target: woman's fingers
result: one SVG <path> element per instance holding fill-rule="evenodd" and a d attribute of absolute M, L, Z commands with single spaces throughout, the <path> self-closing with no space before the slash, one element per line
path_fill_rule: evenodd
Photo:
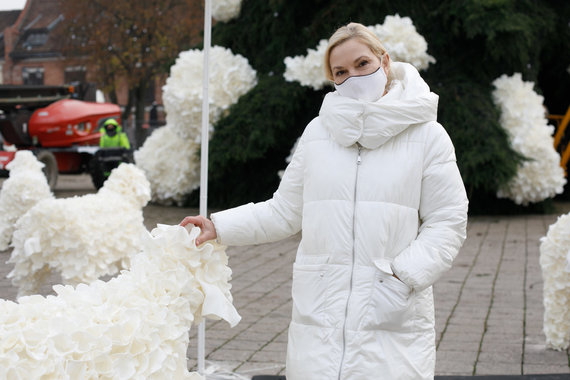
<path fill-rule="evenodd" d="M 207 218 L 200 215 L 196 216 L 188 216 L 183 219 L 180 223 L 181 227 L 190 224 L 200 227 L 201 231 L 200 235 L 196 240 L 197 245 L 201 244 L 206 241 L 216 239 L 217 237 L 216 231 L 213 222 Z"/>
<path fill-rule="evenodd" d="M 181 221 L 179 225 L 183 226 L 183 227 L 187 225 L 188 224 L 193 224 L 197 226 L 201 226 L 203 224 L 203 220 L 201 219 L 205 219 L 204 217 L 200 216 L 187 216 Z"/>

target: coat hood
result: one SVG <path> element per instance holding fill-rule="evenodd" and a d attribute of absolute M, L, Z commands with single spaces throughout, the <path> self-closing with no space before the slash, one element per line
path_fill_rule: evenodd
<path fill-rule="evenodd" d="M 393 76 L 392 85 L 388 93 L 375 102 L 368 102 L 357 100 L 342 96 L 336 91 L 326 95 L 320 110 L 319 116 L 322 122 L 338 143 L 344 146 L 349 146 L 358 143 L 369 149 L 377 148 L 412 125 L 437 120 L 438 95 L 430 91 L 429 87 L 421 77 L 416 68 L 408 63 L 392 62 L 391 69 Z"/>

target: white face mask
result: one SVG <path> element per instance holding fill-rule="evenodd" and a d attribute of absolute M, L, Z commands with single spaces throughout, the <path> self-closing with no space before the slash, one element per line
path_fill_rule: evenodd
<path fill-rule="evenodd" d="M 387 76 L 381 64 L 380 67 L 374 72 L 370 74 L 350 77 L 340 84 L 334 86 L 341 96 L 346 96 L 358 100 L 373 102 L 379 99 L 384 93 L 387 82 Z"/>

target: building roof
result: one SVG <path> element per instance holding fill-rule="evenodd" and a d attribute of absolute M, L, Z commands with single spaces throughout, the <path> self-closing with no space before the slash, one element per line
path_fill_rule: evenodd
<path fill-rule="evenodd" d="M 11 10 L 9 11 L 0 11 L 0 59 L 1 61 L 4 57 L 5 48 L 4 50 L 5 43 L 4 40 L 4 30 L 8 27 L 13 25 L 17 20 L 22 10 Z"/>
<path fill-rule="evenodd" d="M 60 56 L 56 35 L 52 32 L 63 19 L 58 0 L 29 0 L 26 8 L 22 11 L 23 15 L 18 20 L 18 27 L 19 34 L 18 39 L 13 48 L 11 54 L 12 59 L 17 60 L 31 58 L 42 58 Z"/>

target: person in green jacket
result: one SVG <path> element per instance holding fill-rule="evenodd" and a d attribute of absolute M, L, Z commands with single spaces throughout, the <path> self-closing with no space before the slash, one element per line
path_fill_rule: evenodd
<path fill-rule="evenodd" d="M 119 148 L 130 149 L 130 143 L 126 133 L 123 132 L 122 128 L 118 122 L 114 119 L 110 118 L 111 119 L 106 120 L 103 126 L 100 130 L 101 135 L 100 142 L 100 147 L 105 148 Z"/>
<path fill-rule="evenodd" d="M 103 149 L 98 150 L 90 161 L 89 166 L 92 179 L 94 185 L 97 189 L 101 188 L 113 169 L 117 167 L 123 162 L 132 162 L 132 153 L 129 140 L 119 123 L 115 119 L 111 118 L 105 121 L 103 125 L 99 130 L 101 134 L 99 146 Z"/>

